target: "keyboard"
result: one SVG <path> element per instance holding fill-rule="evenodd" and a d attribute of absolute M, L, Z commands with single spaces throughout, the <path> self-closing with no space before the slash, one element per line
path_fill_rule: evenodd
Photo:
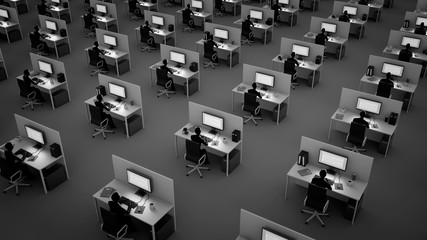
<path fill-rule="evenodd" d="M 137 207 L 137 203 L 128 199 L 127 197 L 121 196 L 119 200 L 120 205 L 121 204 L 125 204 L 131 207 L 131 208 L 135 208 Z"/>
<path fill-rule="evenodd" d="M 205 141 L 209 143 L 212 142 L 213 139 L 209 137 L 202 135 L 201 136 L 204 140 Z"/>
<path fill-rule="evenodd" d="M 108 102 L 104 102 L 104 105 L 111 109 L 117 107 L 115 105 Z"/>
<path fill-rule="evenodd" d="M 173 73 L 177 73 L 175 72 L 179 71 L 174 68 L 170 68 Z"/>
<path fill-rule="evenodd" d="M 15 151 L 15 155 L 20 155 L 24 156 L 21 158 L 24 159 L 32 156 L 33 155 L 29 152 L 21 148 L 22 149 L 19 149 L 16 153 Z"/>
<path fill-rule="evenodd" d="M 326 182 L 330 185 L 333 185 L 334 183 L 334 181 L 328 178 L 325 178 Z"/>

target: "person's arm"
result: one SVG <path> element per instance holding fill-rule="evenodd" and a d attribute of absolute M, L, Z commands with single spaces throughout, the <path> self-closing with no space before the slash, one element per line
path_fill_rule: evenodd
<path fill-rule="evenodd" d="M 153 29 L 151 27 L 147 26 L 145 27 L 147 28 L 149 32 L 154 33 Z"/>
<path fill-rule="evenodd" d="M 254 27 L 254 23 L 251 21 L 249 21 L 251 26 Z"/>
<path fill-rule="evenodd" d="M 218 44 L 214 41 L 212 40 L 213 45 L 217 48 L 218 48 Z"/>
<path fill-rule="evenodd" d="M 5 151 L 5 157 L 7 160 L 8 161 L 12 163 L 19 162 L 23 161 L 22 160 L 22 159 L 18 157 L 11 151 Z"/>
<path fill-rule="evenodd" d="M 164 69 L 171 74 L 173 74 L 173 72 L 170 68 L 165 65 L 164 64 Z"/>

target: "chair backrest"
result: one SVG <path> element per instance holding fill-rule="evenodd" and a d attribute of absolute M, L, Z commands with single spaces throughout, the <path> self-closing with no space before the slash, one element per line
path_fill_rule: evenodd
<path fill-rule="evenodd" d="M 136 0 L 130 0 L 128 1 L 129 11 L 130 13 L 134 13 L 135 9 L 137 8 L 136 5 L 136 3 L 137 5 Z"/>
<path fill-rule="evenodd" d="M 147 43 L 148 39 L 150 39 L 150 32 L 148 28 L 140 27 L 140 30 L 141 42 Z"/>
<path fill-rule="evenodd" d="M 37 6 L 38 14 L 42 15 L 46 14 L 45 10 L 42 6 L 41 4 L 37 4 Z"/>
<path fill-rule="evenodd" d="M 17 79 L 17 81 L 20 91 L 20 96 L 27 98 L 28 94 L 32 93 L 31 92 L 31 89 L 28 89 L 27 86 L 23 80 Z"/>
<path fill-rule="evenodd" d="M 364 125 L 353 121 L 350 126 L 350 129 L 348 134 L 347 141 L 354 144 L 358 146 L 361 146 L 364 140 L 365 136 L 366 126 Z"/>
<path fill-rule="evenodd" d="M 89 60 L 89 64 L 93 66 L 97 66 L 97 65 L 99 61 L 99 54 L 95 51 L 91 49 L 88 49 Z"/>
<path fill-rule="evenodd" d="M 38 46 L 40 42 L 39 40 L 34 33 L 29 33 L 31 47 L 35 49 L 38 49 Z"/>
<path fill-rule="evenodd" d="M 250 22 L 244 21 L 242 23 L 242 35 L 246 36 L 246 38 L 251 31 L 251 27 Z"/>
<path fill-rule="evenodd" d="M 307 193 L 307 197 L 305 203 L 306 206 L 314 209 L 320 211 L 322 211 L 326 202 L 327 202 L 327 189 L 316 185 L 311 183 L 310 182 L 308 188 Z"/>
<path fill-rule="evenodd" d="M 1 157 L 0 158 L 0 175 L 5 178 L 5 179 L 10 180 L 10 177 L 18 171 L 18 169 L 16 169 L 14 165 L 12 166 L 7 164 L 6 159 Z"/>
<path fill-rule="evenodd" d="M 342 14 L 339 18 L 339 21 L 345 22 L 349 22 L 349 18 L 347 16 L 343 15 Z"/>
<path fill-rule="evenodd" d="M 284 73 L 290 74 L 294 75 L 292 74 L 295 74 L 296 70 L 295 69 L 295 63 L 287 60 L 285 60 L 284 65 Z"/>
<path fill-rule="evenodd" d="M 377 90 L 376 95 L 379 96 L 383 97 L 388 98 L 390 97 L 391 89 L 393 88 L 393 84 L 388 83 L 380 81 L 378 84 L 378 86 Z"/>
<path fill-rule="evenodd" d="M 165 87 L 167 83 L 169 80 L 168 76 L 168 72 L 165 70 L 158 68 L 156 70 L 157 81 L 157 85 Z"/>
<path fill-rule="evenodd" d="M 323 35 L 322 37 L 319 33 L 317 36 L 316 34 L 315 40 L 315 44 L 324 45 L 325 45 L 325 39 Z"/>
<path fill-rule="evenodd" d="M 398 60 L 403 61 L 409 62 L 412 56 L 412 52 L 406 51 L 401 50 L 399 53 Z"/>
<path fill-rule="evenodd" d="M 191 14 L 189 10 L 188 12 L 185 8 L 185 10 L 183 10 L 182 15 L 182 22 L 187 24 L 190 20 L 191 18 Z"/>
<path fill-rule="evenodd" d="M 244 94 L 244 105 L 247 106 L 252 106 L 256 107 L 257 105 L 257 96 L 253 94 L 246 92 Z"/>
<path fill-rule="evenodd" d="M 204 43 L 204 57 L 211 59 L 213 54 L 215 53 L 213 49 L 214 45 L 208 41 L 207 41 L 205 42 Z"/>
<path fill-rule="evenodd" d="M 102 225 L 102 230 L 105 232 L 114 236 L 116 236 L 123 226 L 119 221 L 118 218 L 115 213 L 109 211 L 101 207 L 100 206 L 100 211 L 103 224 Z"/>
<path fill-rule="evenodd" d="M 187 139 L 186 142 L 186 154 L 185 156 L 186 160 L 198 163 L 199 160 L 201 156 L 200 151 L 200 144 L 197 142 L 190 140 Z"/>
<path fill-rule="evenodd" d="M 93 105 L 89 105 L 89 109 L 91 117 L 91 123 L 93 124 L 100 125 L 104 118 L 102 110 L 98 108 L 99 107 Z"/>
<path fill-rule="evenodd" d="M 93 20 L 92 22 L 92 18 L 90 14 L 85 14 L 83 17 L 84 21 L 84 25 L 86 26 L 83 26 L 87 29 L 91 29 L 92 25 L 94 25 Z"/>

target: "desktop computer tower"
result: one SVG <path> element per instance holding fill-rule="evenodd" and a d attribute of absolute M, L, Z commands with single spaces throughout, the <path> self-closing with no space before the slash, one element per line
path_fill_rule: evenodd
<path fill-rule="evenodd" d="M 346 204 L 344 211 L 344 218 L 351 221 L 353 217 L 354 212 L 356 211 L 356 218 L 363 202 L 364 196 L 363 194 L 358 204 L 358 208 L 356 210 L 355 204 L 356 206 L 356 201 L 353 199 L 348 200 L 348 201 Z"/>
<path fill-rule="evenodd" d="M 142 117 L 139 115 L 136 114 L 131 117 L 127 119 L 128 123 L 129 136 L 131 136 L 137 132 L 142 129 Z"/>
<path fill-rule="evenodd" d="M 408 110 L 410 99 L 411 94 L 409 93 L 405 93 L 403 100 L 403 107 L 402 105 L 403 110 Z"/>
<path fill-rule="evenodd" d="M 52 157 L 56 158 L 62 155 L 61 150 L 61 148 L 59 144 L 55 143 L 54 143 L 49 146 L 50 152 Z"/>
<path fill-rule="evenodd" d="M 121 75 L 129 71 L 130 69 L 130 65 L 128 60 L 127 59 L 123 59 L 118 62 L 118 70 L 120 75 Z"/>
<path fill-rule="evenodd" d="M 52 190 L 62 183 L 67 179 L 66 174 L 65 167 L 61 164 L 56 164 L 44 170 L 43 169 L 43 174 L 46 185 L 47 190 L 50 191 Z"/>
<path fill-rule="evenodd" d="M 189 84 L 188 89 L 188 95 L 190 96 L 196 92 L 198 91 L 198 82 L 196 78 L 192 78 L 188 80 L 188 84 Z M 186 96 L 187 94 L 187 89 L 186 84 L 187 84 L 185 81 L 184 83 L 184 87 L 183 92 Z"/>
<path fill-rule="evenodd" d="M 68 44 L 67 43 L 63 43 L 58 45 L 57 46 L 58 56 L 60 57 L 66 55 L 70 53 L 70 49 Z"/>
<path fill-rule="evenodd" d="M 10 42 L 12 42 L 16 41 L 21 40 L 21 34 L 19 30 L 12 30 L 8 32 Z"/>
<path fill-rule="evenodd" d="M 66 89 L 60 89 L 52 94 L 53 101 L 55 108 L 59 107 L 69 102 L 69 100 L 68 93 Z"/>
<path fill-rule="evenodd" d="M 67 24 L 70 23 L 71 23 L 71 18 L 69 14 L 67 13 L 63 14 L 61 14 L 60 17 L 60 19 L 65 21 Z"/>
<path fill-rule="evenodd" d="M 233 149 L 229 154 L 229 174 L 231 174 L 234 169 L 240 164 L 240 151 L 237 149 Z M 226 166 L 227 162 L 226 157 L 228 155 L 224 155 L 222 160 L 221 167 L 222 172 L 226 172 Z"/>
<path fill-rule="evenodd" d="M 241 135 L 239 130 L 234 130 L 232 133 L 232 140 L 233 142 L 237 142 L 240 141 Z"/>

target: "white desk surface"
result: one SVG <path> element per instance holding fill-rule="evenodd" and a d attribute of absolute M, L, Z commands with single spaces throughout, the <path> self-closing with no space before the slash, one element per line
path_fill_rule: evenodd
<path fill-rule="evenodd" d="M 367 5 L 371 8 L 375 8 L 379 9 L 383 8 L 383 4 L 375 3 L 370 3 Z"/>
<path fill-rule="evenodd" d="M 18 23 L 7 21 L 0 20 L 1 25 L 0 26 L 1 27 L 6 29 L 7 28 L 19 25 Z"/>
<path fill-rule="evenodd" d="M 168 36 L 174 33 L 172 30 L 172 32 L 167 29 L 161 28 L 163 29 L 160 29 L 152 28 L 154 32 L 155 35 L 158 35 L 164 37 Z M 135 30 L 136 31 L 140 31 L 140 27 L 136 27 Z"/>
<path fill-rule="evenodd" d="M 401 27 L 400 30 L 401 31 L 412 33 L 416 32 L 415 31 L 415 28 L 407 28 Z M 427 33 L 426 34 L 427 36 Z"/>
<path fill-rule="evenodd" d="M 140 6 L 149 8 L 157 5 L 157 4 L 149 2 L 145 2 L 145 1 L 138 0 L 138 3 Z"/>
<path fill-rule="evenodd" d="M 47 37 L 43 40 L 54 42 L 56 42 L 64 39 L 68 39 L 68 36 L 63 37 L 58 34 L 53 34 L 49 32 L 51 31 L 46 29 L 42 29 L 39 31 L 41 34 L 45 34 Z"/>
<path fill-rule="evenodd" d="M 149 198 L 145 204 L 145 208 L 142 214 L 135 213 L 135 208 L 131 210 L 130 215 L 141 221 L 142 221 L 152 226 L 154 225 L 174 207 L 171 203 L 165 201 L 150 194 Z M 115 189 L 122 196 L 124 196 L 133 201 L 137 203 L 141 200 L 141 197 L 135 194 L 137 188 L 130 185 L 130 184 L 114 179 L 104 187 L 111 187 Z M 103 187 L 93 195 L 94 198 L 107 204 L 110 198 L 100 196 L 104 188 Z M 149 206 L 151 202 L 154 203 L 155 209 L 151 210 Z M 142 205 L 147 197 L 145 194 L 140 204 Z"/>
<path fill-rule="evenodd" d="M 233 45 L 229 43 L 222 43 L 214 41 L 218 44 L 218 48 L 217 49 L 233 52 L 231 51 L 234 51 L 240 47 L 240 45 L 233 44 Z M 206 40 L 202 39 L 198 41 L 195 43 L 199 45 L 204 45 L 204 44 Z"/>
<path fill-rule="evenodd" d="M 399 54 L 401 50 L 400 48 L 392 48 L 386 47 L 383 51 L 383 53 L 387 54 L 398 55 L 400 55 Z M 423 61 L 427 61 L 427 55 L 420 52 L 413 52 L 412 57 L 413 59 L 417 59 Z"/>
<path fill-rule="evenodd" d="M 267 30 L 273 27 L 272 25 L 268 25 L 264 23 L 254 23 L 254 26 L 252 27 L 263 30 Z M 234 24 L 239 25 L 243 24 L 241 23 L 246 19 L 239 19 L 235 21 Z"/>
<path fill-rule="evenodd" d="M 193 11 L 195 17 L 206 18 L 212 15 L 212 13 L 202 12 L 204 11 L 200 12 Z M 185 8 L 184 9 L 178 10 L 177 13 L 182 13 Z"/>
<path fill-rule="evenodd" d="M 342 175 L 339 181 L 336 175 L 335 177 L 335 182 L 339 182 L 343 184 L 343 190 L 337 190 L 333 185 L 331 192 L 340 195 L 356 200 L 360 200 L 368 184 L 368 182 L 358 180 L 352 181 L 352 185 L 350 187 L 346 182 L 352 178 Z M 320 170 L 325 169 L 318 166 L 313 165 L 309 163 L 305 167 L 295 163 L 292 167 L 287 174 L 287 176 L 306 183 L 310 183 L 315 174 L 319 175 Z M 304 169 L 307 168 L 313 173 L 309 175 L 301 176 L 297 171 Z M 332 180 L 334 179 L 334 177 L 326 176 Z"/>
<path fill-rule="evenodd" d="M 115 18 L 105 16 L 95 15 L 94 13 L 94 17 L 95 16 L 97 21 L 105 23 L 110 23 L 108 22 L 114 21 L 117 19 Z M 83 15 L 82 16 L 83 18 Z"/>
<path fill-rule="evenodd" d="M 289 96 L 289 94 L 285 94 L 278 92 L 274 90 L 267 91 L 259 89 L 256 89 L 260 92 L 265 94 L 262 98 L 263 101 L 271 102 L 275 104 L 280 104 L 284 102 Z M 243 83 L 241 83 L 234 88 L 232 89 L 233 93 L 238 93 L 242 94 L 246 92 L 248 91 L 246 90 L 252 89 L 251 85 Z M 243 86 L 247 88 L 243 89 L 245 90 L 239 91 L 236 89 L 240 86 Z"/>
<path fill-rule="evenodd" d="M 108 96 L 104 96 L 103 99 L 104 102 L 108 102 L 115 105 L 116 107 L 119 106 L 120 106 L 118 110 L 117 110 L 114 108 L 111 109 L 110 112 L 111 113 L 121 116 L 126 118 L 130 116 L 136 112 L 141 109 L 141 106 L 131 105 L 126 103 L 127 109 L 124 108 L 123 103 L 117 103 L 113 97 L 106 95 Z M 90 105 L 95 106 L 95 104 L 96 96 L 94 96 L 85 101 L 86 104 Z"/>
<path fill-rule="evenodd" d="M 296 60 L 299 62 L 299 66 L 296 66 L 296 68 L 300 68 L 307 69 L 313 71 L 317 71 L 321 66 L 321 64 L 315 64 L 314 62 L 305 60 Z M 274 62 L 280 63 L 284 64 L 284 61 L 288 58 L 286 57 L 285 57 L 280 54 L 271 60 Z M 280 60 L 279 61 L 278 56 L 281 56 L 282 58 L 282 60 Z"/>
<path fill-rule="evenodd" d="M 329 36 L 327 42 L 334 43 L 342 45 L 346 44 L 348 40 L 348 38 L 345 38 L 337 36 Z M 305 33 L 304 38 L 316 39 L 315 38 L 317 34 L 312 32 Z"/>
<path fill-rule="evenodd" d="M 70 8 L 65 8 L 61 6 L 55 6 L 51 5 L 50 7 L 49 5 L 49 10 L 53 11 L 58 12 L 64 11 L 69 9 Z"/>
<path fill-rule="evenodd" d="M 298 13 L 299 9 L 300 8 L 292 8 L 286 7 L 282 7 L 280 11 L 284 13 L 289 13 L 291 14 Z M 268 5 L 264 5 L 263 8 L 265 9 L 269 9 L 271 8 L 270 5 L 266 4 Z"/>
<path fill-rule="evenodd" d="M 99 48 L 101 50 L 102 50 L 106 51 L 105 55 L 103 56 L 108 57 L 115 59 L 121 58 L 122 57 L 128 54 L 128 52 L 116 49 L 112 50 L 111 50 L 108 48 L 100 45 Z M 93 48 L 93 46 L 86 48 L 85 51 L 89 51 L 88 50 Z"/>
<path fill-rule="evenodd" d="M 208 133 L 209 130 L 203 126 L 197 126 L 201 128 L 201 135 L 204 135 L 214 139 L 212 140 L 217 140 L 218 138 L 218 145 L 214 146 L 213 141 L 209 143 L 207 147 L 219 151 L 223 153 L 228 154 L 234 149 L 241 143 L 241 139 L 239 142 L 233 142 L 231 138 L 231 136 L 227 136 L 222 134 L 220 134 L 219 139 L 216 134 L 215 138 L 213 134 Z M 184 127 L 180 128 L 175 134 L 176 137 L 180 137 L 186 139 L 191 140 L 191 135 L 195 134 L 193 133 L 195 132 L 190 132 L 186 135 L 182 133 L 183 128 L 186 127 L 184 128 L 190 129 L 190 128 L 195 125 L 191 123 L 187 123 Z M 223 140 L 224 136 L 227 140 L 227 143 L 224 143 Z"/>
<path fill-rule="evenodd" d="M 223 0 L 224 3 L 228 3 L 237 4 L 242 2 L 242 0 Z"/>
<path fill-rule="evenodd" d="M 183 67 L 179 68 L 175 68 L 177 67 L 170 65 L 166 65 L 170 68 L 176 70 L 173 74 L 174 76 L 178 76 L 179 77 L 188 79 L 198 74 L 198 71 L 194 72 L 193 72 L 188 68 Z M 161 68 L 159 67 L 164 65 L 163 64 L 161 61 L 157 63 L 150 66 L 150 69 L 156 70 L 154 69 Z"/>
<path fill-rule="evenodd" d="M 335 112 L 331 117 L 331 121 L 343 122 L 344 123 L 351 124 L 354 118 L 358 118 L 359 117 L 359 113 L 350 111 L 347 109 L 343 112 L 338 108 Z M 393 135 L 396 129 L 397 125 L 391 125 L 386 122 L 382 119 L 375 118 L 375 122 L 378 126 L 377 128 L 373 128 L 371 125 L 369 129 L 366 129 L 366 131 L 370 131 L 377 132 L 391 136 Z M 336 118 L 336 114 L 344 114 L 343 119 L 338 119 Z"/>
<path fill-rule="evenodd" d="M 394 89 L 397 90 L 407 92 L 414 93 L 417 87 L 417 84 L 402 82 L 398 82 L 394 81 Z M 374 76 L 370 77 L 365 75 L 361 78 L 360 82 L 368 83 L 378 85 L 380 80 L 383 78 L 379 76 Z"/>
<path fill-rule="evenodd" d="M 364 21 L 358 18 L 350 18 L 349 24 L 350 23 L 361 25 L 365 25 L 367 22 L 367 20 Z M 338 20 L 338 18 L 333 18 L 332 16 L 334 15 L 331 15 L 327 18 L 330 19 L 334 19 Z"/>
<path fill-rule="evenodd" d="M 36 77 L 43 81 L 43 82 L 36 85 L 40 88 L 42 88 L 47 90 L 51 90 L 66 84 L 66 81 L 59 83 L 55 77 L 46 78 L 45 76 L 40 74 L 35 74 L 37 75 L 30 76 L 30 78 L 34 78 Z M 23 75 L 21 75 L 16 78 L 23 81 Z M 35 71 L 31 71 L 32 74 Z"/>

